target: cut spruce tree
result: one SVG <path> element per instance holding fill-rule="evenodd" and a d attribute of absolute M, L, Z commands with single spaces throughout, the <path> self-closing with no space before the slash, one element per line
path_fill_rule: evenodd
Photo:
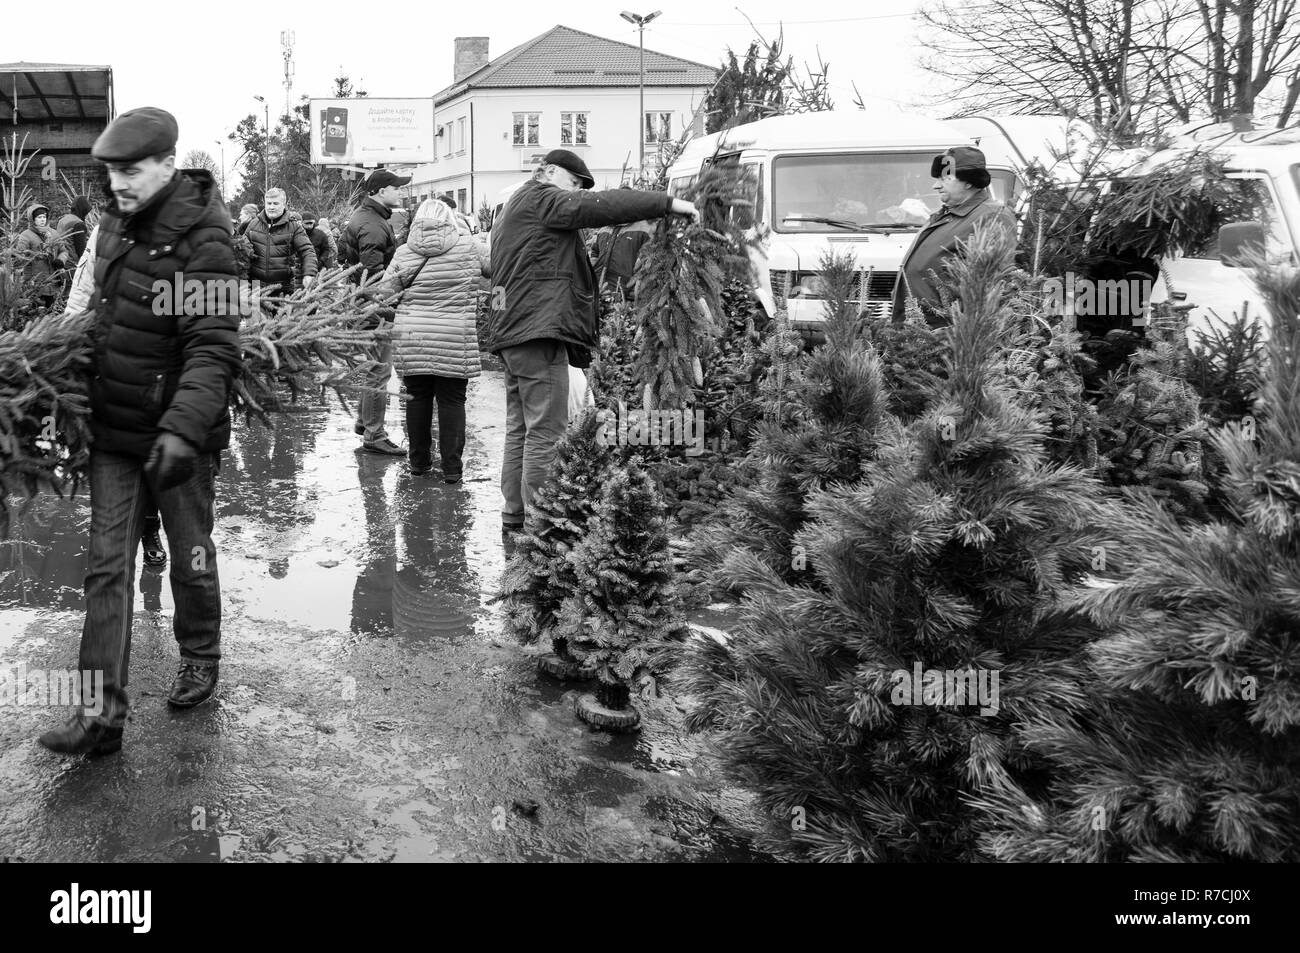
<path fill-rule="evenodd" d="M 1128 570 L 1120 580 L 1089 593 L 1080 603 L 1108 633 L 1084 652 L 1091 687 L 1086 710 L 1074 720 L 1045 711 L 1029 713 L 1021 736 L 1030 750 L 1048 759 L 1054 778 L 1047 797 L 1027 797 L 1023 791 L 986 792 L 978 804 L 992 818 L 984 844 L 993 857 L 1014 861 L 1295 862 L 1300 859 L 1300 537 L 1300 276 L 1263 268 L 1259 284 L 1273 318 L 1257 417 L 1227 424 L 1211 438 L 1225 465 L 1234 517 L 1204 526 L 1179 521 L 1151 495 L 1137 496 L 1118 522 L 1116 544 Z"/>
<path fill-rule="evenodd" d="M 754 199 L 747 177 L 751 172 L 738 165 L 709 165 L 683 197 L 694 202 L 702 216 L 697 224 L 672 216 L 661 219 L 654 233 L 639 252 L 635 274 L 636 292 L 633 313 L 640 341 L 634 370 L 643 409 L 678 408 L 695 403 L 698 390 L 704 386 L 703 362 L 707 360 L 722 329 L 722 294 L 729 278 L 750 275 L 745 232 L 739 225 L 738 211 L 753 217 Z"/>
<path fill-rule="evenodd" d="M 0 537 L 4 532 L 5 499 L 11 492 L 31 496 L 43 488 L 59 493 L 75 488 L 86 475 L 90 448 L 88 377 L 94 371 L 91 334 L 96 318 L 90 311 L 72 315 L 47 315 L 36 318 L 21 331 L 0 332 Z M 264 424 L 304 393 L 334 394 L 346 408 L 348 394 L 358 392 L 366 368 L 373 365 L 376 347 L 390 332 L 368 328 L 369 318 L 383 304 L 359 297 L 342 271 L 275 303 L 246 299 L 228 301 L 229 307 L 247 312 L 240 322 L 241 363 L 231 387 L 231 411 Z"/>
<path fill-rule="evenodd" d="M 550 637 L 558 664 L 542 663 L 547 670 L 563 678 L 578 675 L 566 638 L 555 631 L 562 603 L 577 591 L 578 579 L 570 554 L 587 533 L 588 522 L 595 513 L 603 487 L 620 458 L 608 437 L 610 430 L 605 414 L 591 407 L 571 423 L 556 447 L 556 457 L 547 482 L 535 492 L 527 513 L 523 532 L 519 534 L 502 580 L 498 601 L 505 603 L 504 631 L 526 645 Z"/>
<path fill-rule="evenodd" d="M 556 633 L 567 641 L 570 652 L 593 670 L 599 682 L 595 692 L 575 699 L 578 716 L 593 726 L 613 730 L 633 730 L 640 718 L 629 702 L 631 689 L 649 678 L 665 675 L 670 649 L 685 637 L 686 629 L 677 598 L 664 506 L 650 476 L 634 456 L 621 468 L 609 473 L 585 534 L 568 556 L 577 586 L 560 607 Z"/>
<path fill-rule="evenodd" d="M 967 799 L 985 790 L 1010 787 L 1040 791 L 1048 781 L 1041 764 L 1020 742 L 1013 725 L 1035 714 L 1080 709 L 1088 693 L 1078 662 L 1078 646 L 1097 635 L 1088 621 L 1068 608 L 1077 583 L 1089 571 L 1106 507 L 1098 481 L 1079 468 L 1051 464 L 1044 446 L 1047 424 L 1029 402 L 1022 402 L 1005 366 L 1009 318 L 1004 290 L 1013 254 L 1006 239 L 981 231 L 954 269 L 955 295 L 945 378 L 929 410 L 908 426 L 886 425 L 858 481 L 815 492 L 806 506 L 811 520 L 792 540 L 805 552 L 815 583 L 791 584 L 765 562 L 763 551 L 739 550 L 729 558 L 728 575 L 747 575 L 741 620 L 724 643 L 692 639 L 685 654 L 680 686 L 700 703 L 689 718 L 692 728 L 714 728 L 725 774 L 756 793 L 769 818 L 768 845 L 818 860 L 915 861 L 969 860 L 978 856 L 976 813 Z"/>
<path fill-rule="evenodd" d="M 789 388 L 773 385 L 766 389 L 765 421 L 760 424 L 747 461 L 756 478 L 751 486 L 738 488 L 719 514 L 697 533 L 695 561 L 699 566 L 725 567 L 727 555 L 739 549 L 760 559 L 771 571 L 790 581 L 809 578 L 806 556 L 794 546 L 794 536 L 808 520 L 807 502 L 814 493 L 833 484 L 858 482 L 864 462 L 872 456 L 882 424 L 887 417 L 881 360 L 869 341 L 856 301 L 851 300 L 858 275 L 851 255 L 827 255 L 820 264 L 825 300 L 825 341 L 809 356 L 801 356 Z M 724 570 L 714 581 L 726 588 L 742 586 L 746 574 L 731 579 Z"/>

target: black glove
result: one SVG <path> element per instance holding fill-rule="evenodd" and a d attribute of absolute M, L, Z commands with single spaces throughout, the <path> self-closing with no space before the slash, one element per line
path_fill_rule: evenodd
<path fill-rule="evenodd" d="M 185 439 L 173 433 L 163 431 L 154 443 L 144 466 L 145 477 L 154 484 L 159 492 L 184 484 L 192 476 L 197 452 L 196 448 Z"/>

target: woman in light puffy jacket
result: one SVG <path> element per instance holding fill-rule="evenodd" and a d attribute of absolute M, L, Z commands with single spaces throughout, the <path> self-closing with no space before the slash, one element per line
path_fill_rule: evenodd
<path fill-rule="evenodd" d="M 479 242 L 459 228 L 454 213 L 441 202 L 434 199 L 423 201 L 411 222 L 407 241 L 397 249 L 383 277 L 386 292 L 404 290 L 396 306 L 393 330 L 394 365 L 410 397 L 406 404 L 406 414 L 410 472 L 418 476 L 432 471 L 432 420 L 435 400 L 438 413 L 438 439 L 444 482 L 452 484 L 462 481 L 462 457 L 465 441 L 465 405 L 468 380 L 482 372 L 475 319 L 480 278 L 489 275 L 489 261 Z"/>

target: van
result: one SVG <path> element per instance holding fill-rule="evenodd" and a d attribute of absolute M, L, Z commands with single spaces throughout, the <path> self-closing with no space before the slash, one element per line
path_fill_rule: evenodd
<path fill-rule="evenodd" d="M 1193 150 L 1212 153 L 1223 161 L 1225 176 L 1243 183 L 1239 195 L 1245 199 L 1245 212 L 1194 247 L 1161 260 L 1149 305 L 1165 303 L 1188 307 L 1188 341 L 1195 346 L 1200 334 L 1222 326 L 1236 315 L 1260 316 L 1263 304 L 1252 282 L 1250 269 L 1237 266 L 1245 247 L 1262 247 L 1268 260 L 1293 264 L 1300 259 L 1300 125 L 1278 130 L 1235 130 L 1227 123 L 1200 122 L 1174 129 L 1169 147 L 1154 153 L 1149 149 L 1110 152 L 1101 158 L 1107 175 L 1128 177 L 1146 175 L 1168 162 Z M 1032 161 L 1040 162 L 1061 182 L 1077 181 L 1082 158 L 1097 134 L 1076 121 L 1068 128 L 1060 117 L 973 117 L 948 123 L 975 138 L 990 159 L 995 155 L 1018 171 Z"/>
<path fill-rule="evenodd" d="M 791 326 L 815 337 L 825 320 L 819 266 L 826 252 L 852 252 L 859 272 L 857 299 L 864 312 L 888 314 L 901 261 L 914 238 L 941 203 L 929 173 L 932 159 L 952 146 L 973 144 L 973 139 L 941 121 L 891 111 L 855 110 L 775 116 L 691 140 L 668 171 L 669 194 L 681 195 L 711 163 L 736 163 L 746 172 L 756 212 L 739 223 L 761 239 L 755 291 L 769 316 L 784 307 Z M 1009 164 L 989 162 L 990 190 L 995 199 L 1010 205 L 1015 199 L 1016 178 Z"/>

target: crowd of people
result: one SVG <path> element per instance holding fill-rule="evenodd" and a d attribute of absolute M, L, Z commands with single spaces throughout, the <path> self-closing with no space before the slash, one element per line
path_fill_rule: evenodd
<path fill-rule="evenodd" d="M 423 478 L 437 468 L 448 485 L 462 481 L 467 384 L 482 372 L 477 307 L 484 293 L 490 303 L 490 332 L 484 346 L 503 364 L 505 441 L 501 477 L 503 543 L 522 530 L 530 500 L 547 479 L 569 415 L 572 368 L 586 368 L 599 342 L 600 285 L 612 281 L 625 289 L 655 220 L 673 215 L 700 220 L 694 204 L 656 191 L 594 190 L 595 179 L 579 155 L 553 149 L 492 222 L 491 253 L 449 197 L 431 198 L 408 210 L 401 192 L 411 179 L 381 168 L 364 179 L 356 206 L 338 227 L 314 211 L 294 211 L 279 187 L 231 217 L 210 172 L 175 167 L 176 121 L 164 110 L 148 107 L 121 113 L 100 136 L 91 153 L 107 168 L 112 198 L 93 230 L 87 228 L 88 205 L 76 204 L 59 227 L 74 251 L 78 234 L 85 243 L 68 298 L 69 312 L 94 307 L 94 372 L 91 387 L 91 521 L 80 669 L 103 672 L 105 704 L 100 712 L 83 711 L 38 740 L 62 753 L 101 754 L 119 749 L 126 717 L 135 556 L 143 536 L 146 564 L 161 565 L 170 560 L 180 665 L 167 702 L 182 709 L 210 699 L 219 680 L 221 602 L 213 528 L 216 477 L 230 437 L 229 390 L 240 365 L 239 316 L 225 311 L 159 316 L 139 290 L 181 275 L 208 280 L 253 279 L 287 292 L 308 287 L 326 269 L 345 268 L 362 293 L 379 301 L 378 320 L 392 325 L 374 357 L 354 425 L 363 452 L 406 457 L 410 475 Z M 1010 214 L 990 197 L 982 153 L 962 146 L 936 158 L 931 173 L 946 204 L 917 237 L 902 266 L 900 288 L 928 305 L 937 295 L 932 274 L 981 220 L 1011 221 Z M 388 387 L 394 370 L 402 381 L 409 448 L 397 444 L 387 432 Z M 38 206 L 29 218 L 44 247 L 49 210 Z M 587 235 L 605 229 L 594 264 Z"/>

